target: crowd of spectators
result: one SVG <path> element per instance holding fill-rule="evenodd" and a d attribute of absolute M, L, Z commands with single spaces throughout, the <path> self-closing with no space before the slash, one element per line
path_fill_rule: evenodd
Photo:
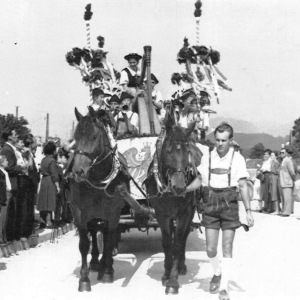
<path fill-rule="evenodd" d="M 287 217 L 294 213 L 294 202 L 297 198 L 298 190 L 298 182 L 300 178 L 299 168 L 296 162 L 292 157 L 293 149 L 290 145 L 286 145 L 279 151 L 279 156 L 277 152 L 267 149 L 264 151 L 263 164 L 257 169 L 256 179 L 260 181 L 259 210 L 261 212 Z"/>
<path fill-rule="evenodd" d="M 68 200 L 66 196 L 68 191 L 68 181 L 63 177 L 69 154 L 64 148 L 58 148 L 55 143 L 51 141 L 45 144 L 43 149 L 37 144 L 32 134 L 27 134 L 19 137 L 15 130 L 8 130 L 3 133 L 2 137 L 5 142 L 0 153 L 0 246 L 4 247 L 15 241 L 27 242 L 27 239 L 36 234 L 36 230 L 47 228 L 57 228 L 72 221 L 69 204 Z"/>

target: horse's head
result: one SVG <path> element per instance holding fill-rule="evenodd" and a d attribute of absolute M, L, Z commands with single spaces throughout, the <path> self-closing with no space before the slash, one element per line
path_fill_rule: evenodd
<path fill-rule="evenodd" d="M 188 177 L 190 169 L 192 157 L 191 158 L 190 144 L 189 137 L 194 128 L 195 124 L 196 123 L 192 123 L 188 129 L 183 128 L 175 123 L 172 113 L 169 113 L 166 119 L 165 128 L 166 126 L 166 136 L 163 143 L 162 147 L 161 166 L 162 174 L 166 179 L 174 195 L 179 196 L 183 194 L 187 186 L 188 182 Z"/>
<path fill-rule="evenodd" d="M 78 123 L 75 131 L 74 136 L 76 143 L 76 147 L 73 166 L 72 171 L 77 182 L 81 182 L 86 180 L 89 172 L 94 164 L 105 152 L 105 147 L 109 146 L 108 138 L 105 131 L 104 126 L 106 121 L 109 122 L 110 120 L 109 115 L 105 111 L 95 112 L 93 108 L 89 107 L 89 114 L 86 116 L 82 116 L 75 107 L 75 113 Z"/>

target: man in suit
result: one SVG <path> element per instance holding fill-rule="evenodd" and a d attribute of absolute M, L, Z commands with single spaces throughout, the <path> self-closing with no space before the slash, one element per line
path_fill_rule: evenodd
<path fill-rule="evenodd" d="M 289 146 L 285 146 L 280 152 L 281 158 L 283 159 L 281 165 L 279 174 L 280 178 L 280 184 L 282 188 L 283 194 L 283 204 L 281 217 L 288 217 L 292 213 L 293 205 L 293 189 L 294 183 L 296 176 L 294 166 L 292 160 L 291 155 L 293 152 L 292 148 Z"/>
<path fill-rule="evenodd" d="M 16 208 L 17 185 L 17 181 L 18 175 L 23 173 L 23 168 L 17 165 L 17 158 L 15 152 L 16 150 L 15 145 L 18 140 L 18 136 L 15 130 L 8 130 L 2 133 L 2 138 L 4 139 L 5 143 L 1 151 L 1 155 L 5 155 L 8 161 L 7 173 L 8 172 L 11 184 L 11 199 L 7 202 L 8 208 L 7 222 L 6 231 L 6 236 L 8 241 L 12 241 L 19 238 L 18 234 L 16 230 L 17 217 Z"/>

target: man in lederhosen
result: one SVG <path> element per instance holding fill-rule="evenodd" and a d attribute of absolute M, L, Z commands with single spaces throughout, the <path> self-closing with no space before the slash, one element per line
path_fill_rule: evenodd
<path fill-rule="evenodd" d="M 201 183 L 203 187 L 203 201 L 202 224 L 205 228 L 206 242 L 206 251 L 214 271 L 214 275 L 210 283 L 210 293 L 219 293 L 219 299 L 224 300 L 228 300 L 228 284 L 230 277 L 230 272 L 232 261 L 233 243 L 236 229 L 241 226 L 238 209 L 238 196 L 237 189 L 239 189 L 246 211 L 246 216 L 249 227 L 254 225 L 254 220 L 251 213 L 249 196 L 246 179 L 248 175 L 244 158 L 230 146 L 233 136 L 233 129 L 228 123 L 221 123 L 214 131 L 216 146 L 210 153 L 208 158 L 203 156 L 199 170 L 201 176 L 197 177 L 187 188 L 186 192 L 192 191 L 200 187 Z M 217 255 L 217 250 L 220 228 L 222 231 L 222 248 L 223 252 L 222 267 L 221 271 L 219 259 Z"/>

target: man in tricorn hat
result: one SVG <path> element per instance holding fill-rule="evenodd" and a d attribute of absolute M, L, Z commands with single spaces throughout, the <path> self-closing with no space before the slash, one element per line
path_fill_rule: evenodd
<path fill-rule="evenodd" d="M 119 113 L 115 116 L 115 119 L 117 123 L 117 137 L 128 136 L 132 136 L 138 134 L 139 130 L 139 121 L 138 114 L 134 112 L 132 112 L 131 106 L 131 102 L 133 98 L 134 97 L 126 92 L 122 92 L 120 99 L 121 103 L 120 105 L 120 109 Z"/>
<path fill-rule="evenodd" d="M 139 67 L 138 68 L 139 61 L 143 57 L 136 53 L 130 53 L 123 58 L 128 61 L 129 66 L 123 69 L 121 73 L 120 83 L 125 91 L 133 96 L 135 96 L 135 95 L 137 91 L 137 83 L 139 79 L 141 74 L 141 71 Z"/>
<path fill-rule="evenodd" d="M 112 113 L 114 117 L 118 114 L 121 102 L 120 98 L 116 95 L 112 95 L 114 96 L 111 96 L 109 100 L 107 100 L 107 101 L 108 106 L 109 104 L 110 110 Z"/>

